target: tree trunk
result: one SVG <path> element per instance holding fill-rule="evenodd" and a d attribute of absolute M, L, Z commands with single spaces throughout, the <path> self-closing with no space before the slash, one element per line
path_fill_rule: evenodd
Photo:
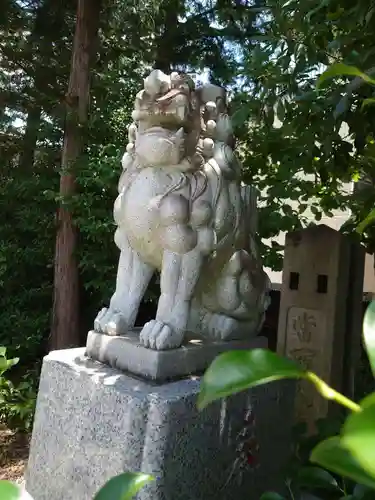
<path fill-rule="evenodd" d="M 22 171 L 30 171 L 32 168 L 34 163 L 34 159 L 38 136 L 41 118 L 41 107 L 38 105 L 34 105 L 29 109 L 27 117 L 25 132 L 23 139 L 23 143 L 22 148 L 20 155 L 19 162 L 19 166 Z"/>
<path fill-rule="evenodd" d="M 83 132 L 87 119 L 90 84 L 90 62 L 95 49 L 98 29 L 100 9 L 100 0 L 78 0 L 77 15 L 68 91 L 66 97 L 66 119 L 62 157 L 62 170 L 60 182 L 60 196 L 67 201 L 76 192 L 75 164 L 82 151 L 84 141 Z M 60 349 L 79 345 L 80 334 L 79 329 L 80 320 L 79 299 L 79 277 L 77 255 L 77 229 L 74 224 L 72 214 L 67 205 L 63 201 L 58 208 L 57 220 L 58 224 L 55 254 L 54 295 L 51 337 L 50 341 L 52 349 Z"/>
<path fill-rule="evenodd" d="M 42 109 L 36 98 L 31 96 L 31 104 L 28 110 L 25 131 L 22 143 L 22 148 L 19 159 L 19 166 L 22 171 L 29 172 L 33 166 L 38 136 L 41 120 Z M 47 23 L 48 25 L 48 15 L 50 8 L 50 1 L 46 0 L 36 8 L 36 13 L 34 25 L 31 33 L 28 38 L 27 51 L 31 54 L 35 53 L 37 59 L 46 47 L 46 42 L 44 36 L 44 30 Z M 35 95 L 39 95 L 41 86 L 44 82 L 40 74 L 40 70 L 37 66 L 34 76 L 34 81 Z"/>
<path fill-rule="evenodd" d="M 178 32 L 178 14 L 180 7 L 180 0 L 167 0 L 162 5 L 160 10 L 163 14 L 163 26 L 162 33 L 156 38 L 154 69 L 158 69 L 168 74 L 171 70 L 171 65 L 175 70 L 174 66 L 173 53 L 175 46 L 175 37 Z"/>

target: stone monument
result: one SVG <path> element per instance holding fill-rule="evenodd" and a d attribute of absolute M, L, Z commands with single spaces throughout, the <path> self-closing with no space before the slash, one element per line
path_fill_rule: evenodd
<path fill-rule="evenodd" d="M 294 359 L 299 362 L 307 369 L 314 372 L 337 390 L 353 398 L 354 371 L 359 361 L 362 323 L 362 304 L 365 250 L 346 236 L 323 224 L 286 234 L 286 238 L 280 306 L 278 336 L 278 353 Z M 298 382 L 296 405 L 296 418 L 308 423 L 310 430 L 314 431 L 314 420 L 326 417 L 329 409 L 329 402 L 321 396 L 309 382 Z"/>
<path fill-rule="evenodd" d="M 198 500 L 238 498 L 240 491 L 253 492 L 253 500 L 272 485 L 280 485 L 280 469 L 288 456 L 289 418 L 293 390 L 285 383 L 254 390 L 212 405 L 200 414 L 195 407 L 199 389 L 199 377 L 217 355 L 223 351 L 267 346 L 266 340 L 258 336 L 268 304 L 269 280 L 262 267 L 256 244 L 256 191 L 240 183 L 241 166 L 234 153 L 234 138 L 228 113 L 225 89 L 209 84 L 197 89 L 188 75 L 154 70 L 144 81 L 144 88 L 137 94 L 119 184 L 119 194 L 114 206 L 114 216 L 117 226 L 115 241 L 120 251 L 116 287 L 108 307 L 100 310 L 88 335 L 86 348 L 52 352 L 44 359 L 27 476 L 27 488 L 36 500 L 89 500 L 106 479 L 125 470 L 152 473 L 159 478 L 138 496 L 145 500 Z M 161 291 L 155 319 L 138 329 L 134 327 L 139 306 L 152 276 L 159 270 Z M 260 469 L 252 470 L 253 453 L 247 439 L 238 439 L 250 410 L 259 426 L 250 432 L 259 445 Z M 281 426 L 275 422 L 282 411 L 285 425 Z M 247 465 L 251 470 L 243 475 Z"/>
<path fill-rule="evenodd" d="M 188 331 L 212 341 L 251 338 L 258 333 L 267 304 L 268 281 L 258 256 L 255 243 L 256 219 L 256 194 L 251 187 L 240 185 L 241 167 L 233 152 L 234 137 L 228 115 L 224 88 L 209 85 L 195 92 L 191 79 L 175 73 L 169 76 L 155 70 L 145 81 L 143 90 L 137 95 L 133 117 L 135 121 L 129 128 L 129 143 L 122 161 L 123 171 L 119 184 L 119 195 L 115 203 L 114 214 L 117 225 L 115 240 L 120 252 L 116 289 L 108 308 L 102 309 L 95 320 L 95 332 L 111 335 L 125 335 L 133 328 L 140 302 L 155 271 L 161 271 L 161 291 L 156 317 L 142 328 L 139 338 L 141 344 L 155 350 L 175 349 L 181 346 Z"/>

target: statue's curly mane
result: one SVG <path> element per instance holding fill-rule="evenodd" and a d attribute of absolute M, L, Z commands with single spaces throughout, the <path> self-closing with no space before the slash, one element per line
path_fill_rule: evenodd
<path fill-rule="evenodd" d="M 99 315 L 96 328 L 100 331 L 112 331 L 112 322 L 117 333 L 133 325 L 140 299 L 154 270 L 161 271 L 161 294 L 156 319 L 143 327 L 140 339 L 145 346 L 158 349 L 179 347 L 187 330 L 198 332 L 206 338 L 238 338 L 256 333 L 262 320 L 267 301 L 268 282 L 257 255 L 254 234 L 256 230 L 256 198 L 251 188 L 241 186 L 241 166 L 233 151 L 233 133 L 227 109 L 225 90 L 212 85 L 203 86 L 197 93 L 191 81 L 174 73 L 169 75 L 154 70 L 145 80 L 144 89 L 137 94 L 133 116 L 134 122 L 129 128 L 129 142 L 122 160 L 123 170 L 119 183 L 119 195 L 113 208 L 117 225 L 116 242 L 121 251 L 116 292 L 112 298 L 110 307 Z"/>

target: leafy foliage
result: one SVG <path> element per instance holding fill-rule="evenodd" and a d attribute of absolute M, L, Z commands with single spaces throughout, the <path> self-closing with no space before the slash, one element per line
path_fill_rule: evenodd
<path fill-rule="evenodd" d="M 318 91 L 315 86 L 317 78 L 330 63 L 360 67 L 370 80 L 374 54 L 372 26 L 373 10 L 368 0 L 355 5 L 337 6 L 335 0 L 328 0 L 321 3 L 274 0 L 241 1 L 217 0 L 212 2 L 175 0 L 149 0 L 145 2 L 106 0 L 102 7 L 98 56 L 93 69 L 89 124 L 85 132 L 86 149 L 75 166 L 79 196 L 65 201 L 72 210 L 80 233 L 78 250 L 81 286 L 82 341 L 100 304 L 108 302 L 113 287 L 118 253 L 113 241 L 112 207 L 134 94 L 146 72 L 153 66 L 199 72 L 208 67 L 211 82 L 228 84 L 239 149 L 244 165 L 244 181 L 256 185 L 260 192 L 260 236 L 273 242 L 262 247 L 265 264 L 275 269 L 282 269 L 282 246 L 272 240 L 281 232 L 301 227 L 348 207 L 353 210 L 353 225 L 364 219 L 374 205 L 374 189 L 362 189 L 352 196 L 343 189 L 343 184 L 364 176 L 371 177 L 374 152 L 373 139 L 372 89 L 370 85 L 353 87 L 360 73 L 351 71 L 331 79 Z M 7 345 L 11 353 L 20 352 L 23 363 L 28 363 L 45 353 L 50 323 L 56 210 L 60 198 L 58 192 L 60 156 L 65 116 L 64 97 L 67 87 L 75 18 L 76 1 L 34 0 L 22 3 L 9 0 L 0 21 L 0 43 L 2 54 L 0 73 L 1 110 L 0 115 L 1 164 L 0 201 L 0 254 L 1 320 L 0 342 Z M 372 252 L 372 231 L 369 227 L 361 236 Z M 346 128 L 348 137 L 343 137 L 343 123 Z"/>
<path fill-rule="evenodd" d="M 260 236 L 271 240 L 281 232 L 308 225 L 345 208 L 352 209 L 352 220 L 344 228 L 349 232 L 362 221 L 361 236 L 370 253 L 375 250 L 375 234 L 373 225 L 375 144 L 372 83 L 375 77 L 374 8 L 370 0 L 358 2 L 275 0 L 214 1 L 152 0 L 140 3 L 105 0 L 102 9 L 99 52 L 92 76 L 91 112 L 86 134 L 86 148 L 75 168 L 79 195 L 64 201 L 73 213 L 80 235 L 78 251 L 82 294 L 82 339 L 100 304 L 109 300 L 115 278 L 117 251 L 113 243 L 112 207 L 134 94 L 147 70 L 154 65 L 166 70 L 171 66 L 193 72 L 209 67 L 211 82 L 230 84 L 232 109 L 244 171 L 243 181 L 257 185 L 260 192 Z M 66 91 L 75 18 L 76 1 L 32 0 L 28 2 L 7 0 L 0 14 L 0 145 L 0 325 L 0 344 L 8 345 L 11 356 L 19 352 L 23 363 L 31 364 L 46 351 L 50 321 L 56 207 L 59 201 L 58 182 L 64 117 L 64 95 Z M 286 376 L 305 377 L 325 396 L 338 400 L 357 413 L 357 405 L 345 399 L 312 374 L 259 352 L 239 359 L 235 356 L 218 359 L 207 373 L 200 401 L 202 406 L 211 400 L 252 385 Z M 349 461 L 341 454 L 344 469 L 368 484 L 372 456 L 354 453 L 364 436 L 355 432 L 359 420 L 365 436 L 373 410 L 370 404 L 348 421 L 347 435 L 326 459 L 323 448 L 316 448 L 314 457 L 326 467 L 332 466 L 332 453 L 340 454 L 342 441 L 352 454 Z M 6 417 L 26 421 L 32 413 L 34 386 L 26 379 L 15 385 L 2 375 L 0 382 Z M 281 269 L 281 246 L 274 242 L 262 248 L 266 264 L 275 269 Z M 373 366 L 371 308 L 367 314 L 366 347 Z M 333 482 L 324 471 L 310 468 L 307 480 Z M 360 179 L 369 181 L 352 195 L 344 190 L 343 185 Z M 227 370 L 227 383 L 215 373 L 224 366 Z M 7 363 L 5 350 L 0 362 Z"/>
<path fill-rule="evenodd" d="M 131 500 L 141 488 L 154 479 L 150 475 L 139 473 L 133 473 L 127 472 L 110 479 L 95 496 L 94 500 Z"/>
<path fill-rule="evenodd" d="M 267 3 L 269 10 L 258 19 L 259 30 L 264 36 L 259 44 L 245 46 L 239 65 L 240 82 L 232 104 L 237 111 L 239 134 L 243 142 L 243 157 L 247 170 L 246 179 L 258 185 L 261 192 L 260 222 L 262 234 L 273 239 L 279 232 L 305 226 L 325 216 L 331 217 L 345 209 L 352 210 L 352 218 L 342 229 L 350 234 L 374 207 L 373 173 L 374 153 L 373 141 L 374 119 L 371 107 L 373 103 L 373 88 L 367 84 L 373 80 L 375 51 L 373 32 L 374 9 L 370 0 L 354 4 L 332 0 L 299 2 L 295 0 L 272 0 Z M 264 249 L 268 265 L 281 268 L 280 247 L 274 245 Z M 361 236 L 370 254 L 374 251 L 373 236 L 374 228 L 369 227 Z M 329 65 L 331 78 L 317 90 L 316 82 Z M 361 180 L 353 194 L 348 192 L 347 184 Z"/>
<path fill-rule="evenodd" d="M 1 482 L 0 480 L 0 494 L 2 499 L 5 500 L 20 500 L 21 498 L 21 492 L 19 487 L 11 482 L 2 480 Z"/>
<path fill-rule="evenodd" d="M 322 380 L 314 374 L 300 368 L 288 359 L 284 359 L 271 352 L 256 350 L 255 354 L 247 353 L 226 353 L 219 356 L 211 365 L 204 377 L 198 404 L 201 408 L 213 401 L 253 386 L 265 383 L 282 378 L 295 378 L 306 379 L 313 383 L 322 396 L 328 399 L 333 400 L 352 411 L 344 423 L 338 436 L 331 437 L 322 441 L 313 449 L 310 460 L 324 468 L 301 469 L 298 480 L 300 485 L 318 488 L 341 491 L 337 481 L 333 476 L 329 475 L 326 469 L 349 478 L 371 489 L 375 490 L 375 430 L 374 426 L 375 418 L 375 393 L 370 394 L 358 404 L 351 401 L 330 387 Z M 373 312 L 375 304 L 371 303 L 367 310 L 364 321 L 364 340 L 371 364 L 373 366 L 373 347 L 375 335 L 375 322 Z"/>
<path fill-rule="evenodd" d="M 141 488 L 154 479 L 152 476 L 146 474 L 126 472 L 112 478 L 103 486 L 95 496 L 93 500 L 131 500 L 138 492 Z M 0 480 L 0 498 L 3 500 L 33 500 L 30 495 L 24 491 L 17 485 L 9 481 Z"/>
<path fill-rule="evenodd" d="M 35 381 L 36 377 L 29 373 L 23 376 L 21 381 L 15 384 L 3 374 L 19 362 L 19 358 L 14 358 L 8 359 L 6 355 L 6 347 L 0 347 L 0 422 L 5 423 L 8 427 L 24 431 L 30 431 L 32 424 L 34 414 L 36 399 L 36 390 Z"/>
<path fill-rule="evenodd" d="M 236 351 L 228 352 L 216 358 L 209 368 L 206 372 L 202 383 L 198 401 L 198 407 L 202 409 L 211 402 L 219 398 L 234 394 L 249 388 L 282 378 L 300 378 L 305 376 L 305 373 L 298 364 L 290 360 L 282 360 L 273 352 L 262 349 L 255 349 L 250 351 Z"/>
<path fill-rule="evenodd" d="M 20 353 L 23 364 L 29 364 L 46 352 L 51 318 L 54 247 L 56 228 L 56 211 L 59 201 L 59 179 L 62 139 L 65 120 L 65 93 L 67 88 L 76 10 L 76 1 L 34 0 L 22 3 L 8 0 L 5 15 L 0 16 L 0 44 L 1 50 L 0 85 L 1 99 L 0 122 L 0 218 L 0 286 L 1 290 L 0 309 L 0 343 L 7 345 L 10 353 Z M 152 66 L 163 64 L 194 72 L 209 67 L 211 80 L 220 83 L 233 83 L 237 70 L 237 60 L 244 44 L 257 44 L 257 19 L 263 10 L 262 3 L 235 5 L 229 1 L 207 2 L 174 0 L 135 2 L 105 0 L 102 7 L 98 56 L 92 72 L 90 115 L 85 135 L 86 148 L 74 168 L 79 192 L 74 198 L 63 200 L 72 212 L 79 231 L 78 249 L 81 289 L 81 331 L 77 332 L 83 341 L 100 304 L 107 303 L 113 290 L 118 254 L 113 238 L 112 208 L 121 167 L 120 159 L 125 147 L 126 131 L 135 94 L 145 74 Z M 152 289 L 148 299 L 155 295 Z"/>
<path fill-rule="evenodd" d="M 74 22 L 75 2 L 54 2 L 40 0 L 20 5 L 16 2 L 10 2 L 10 14 L 4 20 L 6 30 L 0 30 L 0 42 L 5 54 L 1 61 L 0 86 L 5 105 L 4 113 L 0 115 L 0 129 L 5 147 L 1 147 L 0 217 L 0 254 L 1 319 L 0 342 L 7 345 L 11 353 L 20 353 L 23 364 L 28 365 L 46 351 L 51 317 L 54 246 L 56 224 L 55 217 L 58 201 L 60 152 L 64 122 L 63 99 L 67 86 Z M 129 2 L 124 10 L 122 2 L 112 2 L 111 7 L 119 7 L 114 11 L 106 4 L 103 9 L 101 39 L 102 46 L 93 77 L 92 114 L 87 134 L 88 147 L 77 166 L 79 191 L 83 196 L 65 202 L 71 206 L 80 230 L 81 281 L 87 286 L 82 291 L 82 338 L 94 314 L 94 309 L 109 299 L 115 276 L 117 254 L 113 239 L 112 208 L 120 167 L 119 161 L 124 144 L 126 126 L 132 100 L 144 67 L 139 64 L 139 55 L 120 34 L 122 29 L 130 25 L 123 22 L 133 5 Z M 21 161 L 27 147 L 27 164 Z M 138 17 L 145 12 L 142 7 Z"/>
<path fill-rule="evenodd" d="M 229 84 L 231 103 L 240 153 L 244 166 L 243 181 L 257 186 L 260 192 L 260 236 L 272 241 L 261 248 L 267 266 L 280 270 L 282 246 L 272 240 L 281 232 L 301 227 L 348 207 L 353 210 L 353 221 L 346 225 L 347 232 L 372 211 L 375 202 L 373 189 L 364 187 L 352 196 L 343 189 L 343 184 L 365 177 L 373 180 L 374 151 L 372 101 L 373 87 L 359 82 L 374 79 L 373 10 L 371 2 L 340 5 L 334 0 L 299 2 L 295 0 L 218 1 L 149 0 L 145 2 L 106 0 L 102 8 L 98 56 L 93 69 L 89 124 L 85 132 L 86 148 L 75 166 L 79 195 L 64 201 L 73 213 L 79 232 L 78 252 L 81 286 L 81 329 L 78 333 L 83 340 L 100 304 L 107 303 L 113 289 L 118 253 L 113 241 L 112 209 L 134 94 L 146 72 L 153 66 L 176 68 L 198 73 L 208 66 L 211 82 Z M 48 349 L 53 272 L 54 245 L 60 162 L 65 115 L 64 101 L 68 78 L 75 19 L 76 1 L 33 0 L 27 3 L 8 0 L 0 19 L 0 39 L 1 55 L 0 80 L 1 105 L 0 110 L 0 289 L 0 343 L 8 346 L 10 354 L 20 353 L 22 363 L 30 364 Z M 369 251 L 374 249 L 373 227 L 368 225 L 361 236 Z M 330 64 L 331 77 L 317 90 L 316 80 Z M 148 299 L 153 299 L 155 293 L 152 289 Z"/>

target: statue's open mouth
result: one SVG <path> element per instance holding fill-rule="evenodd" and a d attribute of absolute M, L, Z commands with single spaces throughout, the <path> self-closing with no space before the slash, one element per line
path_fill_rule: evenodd
<path fill-rule="evenodd" d="M 146 348 L 159 350 L 174 349 L 181 346 L 187 331 L 197 331 L 202 338 L 212 342 L 252 337 L 258 333 L 268 303 L 264 298 L 268 285 L 255 249 L 256 216 L 256 198 L 252 188 L 240 185 L 241 169 L 231 145 L 233 133 L 225 101 L 226 93 L 224 89 L 214 86 L 203 86 L 198 93 L 188 76 L 168 75 L 155 69 L 145 80 L 144 87 L 137 95 L 132 116 L 134 122 L 129 128 L 129 142 L 126 147 L 127 154 L 124 163 L 130 174 L 119 183 L 120 198 L 114 209 L 117 227 L 116 243 L 121 252 L 115 291 L 109 306 L 99 313 L 95 322 L 96 332 L 113 335 L 126 334 L 133 325 L 139 306 L 153 271 L 158 271 L 167 278 L 160 280 L 161 293 L 156 318 L 144 325 L 140 334 L 140 344 Z"/>
<path fill-rule="evenodd" d="M 165 127 L 159 126 L 153 126 L 147 129 L 147 134 L 154 135 L 156 135 L 165 134 L 167 129 Z"/>
<path fill-rule="evenodd" d="M 144 134 L 148 134 L 146 135 L 151 136 L 168 139 L 173 137 L 172 136 L 178 132 L 176 131 L 182 129 L 176 124 L 170 124 L 170 126 L 167 125 L 167 124 L 163 126 L 159 125 L 155 125 L 148 128 L 142 133 Z"/>
<path fill-rule="evenodd" d="M 177 96 L 179 95 L 183 95 L 188 96 L 188 91 L 185 91 L 181 89 L 171 89 L 167 94 L 163 95 L 156 100 L 159 103 L 167 105 Z"/>

